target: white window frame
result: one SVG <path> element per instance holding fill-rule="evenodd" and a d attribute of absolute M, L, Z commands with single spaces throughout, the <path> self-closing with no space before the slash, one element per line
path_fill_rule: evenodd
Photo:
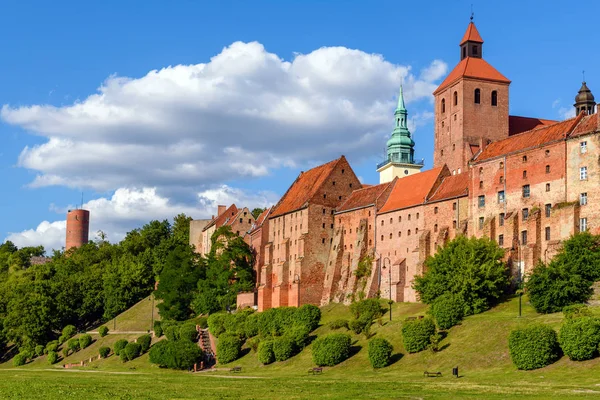
<path fill-rule="evenodd" d="M 587 141 L 584 141 L 580 142 L 580 153 L 583 154 L 587 152 Z"/>
<path fill-rule="evenodd" d="M 580 195 L 579 202 L 581 206 L 587 205 L 588 201 L 587 194 L 587 192 L 583 193 L 580 193 Z"/>
<path fill-rule="evenodd" d="M 588 228 L 587 225 L 587 218 L 580 218 L 580 224 L 579 228 L 580 232 L 586 232 Z"/>
<path fill-rule="evenodd" d="M 585 167 L 580 167 L 580 180 L 587 180 L 587 166 L 583 166 Z"/>

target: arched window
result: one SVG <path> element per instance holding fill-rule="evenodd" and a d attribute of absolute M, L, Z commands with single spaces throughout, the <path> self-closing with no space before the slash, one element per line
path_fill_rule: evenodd
<path fill-rule="evenodd" d="M 411 233 L 410 228 L 407 233 L 407 234 L 409 237 Z"/>
<path fill-rule="evenodd" d="M 491 92 L 491 105 L 493 106 L 497 106 L 498 99 L 497 92 L 495 90 Z"/>
<path fill-rule="evenodd" d="M 474 103 L 476 104 L 480 104 L 480 98 L 481 92 L 479 88 L 478 88 L 474 90 Z"/>
<path fill-rule="evenodd" d="M 442 99 L 441 102 L 441 112 L 444 113 L 445 113 L 445 99 Z"/>
<path fill-rule="evenodd" d="M 401 237 L 401 233 L 400 230 L 398 233 L 398 237 Z"/>
<path fill-rule="evenodd" d="M 453 94 L 453 100 L 454 106 L 457 106 L 458 104 L 458 95 L 456 91 Z"/>
<path fill-rule="evenodd" d="M 392 239 L 392 233 L 390 233 L 389 238 Z"/>
<path fill-rule="evenodd" d="M 434 232 L 437 232 L 438 230 L 438 226 L 436 223 L 434 226 Z"/>
<path fill-rule="evenodd" d="M 397 121 L 397 126 L 400 126 L 400 118 L 398 118 Z"/>
<path fill-rule="evenodd" d="M 503 169 L 504 168 L 504 164 L 505 163 L 501 162 L 499 164 L 499 169 Z"/>

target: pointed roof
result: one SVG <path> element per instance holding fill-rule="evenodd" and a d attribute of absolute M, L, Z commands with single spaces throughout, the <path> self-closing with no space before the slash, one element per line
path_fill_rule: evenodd
<path fill-rule="evenodd" d="M 470 22 L 464 35 L 460 43 L 460 45 L 461 45 L 469 41 L 473 42 L 482 43 L 484 42 L 479 33 L 474 23 Z"/>
<path fill-rule="evenodd" d="M 467 171 L 462 173 L 445 177 L 440 185 L 429 199 L 428 202 L 435 202 L 468 195 L 469 175 Z"/>
<path fill-rule="evenodd" d="M 208 225 L 207 223 L 206 227 L 202 230 L 205 231 L 214 225 L 217 229 L 225 224 L 232 218 L 233 218 L 237 215 L 239 211 L 235 204 L 232 204 L 228 209 L 216 218 L 212 219 L 212 220 Z"/>
<path fill-rule="evenodd" d="M 575 103 L 577 104 L 582 103 L 586 103 L 591 102 L 595 104 L 595 99 L 591 91 L 587 86 L 586 82 L 584 80 L 580 89 L 576 97 L 575 98 Z"/>
<path fill-rule="evenodd" d="M 397 106 L 396 111 L 399 111 L 406 110 L 404 98 L 403 93 L 403 85 L 401 84 L 398 98 L 398 102 Z"/>
<path fill-rule="evenodd" d="M 417 205 L 423 204 L 434 187 L 445 167 L 438 167 L 420 173 L 411 175 L 398 179 L 387 200 L 379 212 L 384 213 L 406 208 Z"/>
<path fill-rule="evenodd" d="M 510 136 L 530 130 L 541 127 L 555 124 L 560 121 L 543 119 L 528 117 L 515 116 L 509 115 L 509 136 Z"/>
<path fill-rule="evenodd" d="M 395 184 L 396 178 L 390 182 L 367 187 L 353 191 L 345 202 L 338 208 L 337 212 L 339 213 L 362 208 L 375 205 L 378 201 L 378 200 L 391 185 Z"/>
<path fill-rule="evenodd" d="M 480 58 L 467 57 L 460 61 L 457 65 L 435 91 L 434 95 L 441 91 L 455 82 L 462 78 L 468 78 L 491 81 L 509 84 L 512 82 L 484 60 Z"/>
<path fill-rule="evenodd" d="M 262 227 L 262 226 L 264 222 L 268 217 L 270 213 L 273 209 L 273 207 L 269 207 L 262 212 L 255 221 L 255 223 L 254 223 L 249 231 L 249 233 L 251 233 Z"/>

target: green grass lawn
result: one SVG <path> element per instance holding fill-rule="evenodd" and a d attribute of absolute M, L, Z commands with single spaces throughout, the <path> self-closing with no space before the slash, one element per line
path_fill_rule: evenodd
<path fill-rule="evenodd" d="M 301 353 L 284 362 L 263 366 L 258 363 L 256 354 L 250 351 L 237 361 L 223 367 L 242 366 L 242 373 L 232 374 L 225 370 L 194 374 L 183 372 L 163 370 L 149 364 L 148 355 L 124 364 L 113 356 L 76 370 L 66 370 L 46 364 L 45 356 L 23 367 L 13 368 L 11 362 L 0 366 L 0 398 L 5 399 L 108 399 L 268 398 L 302 399 L 315 398 L 338 399 L 364 398 L 381 399 L 501 399 L 510 398 L 545 399 L 600 398 L 600 358 L 584 362 L 573 362 L 564 357 L 551 366 L 534 371 L 517 371 L 509 359 L 507 340 L 509 332 L 516 327 L 536 322 L 549 323 L 558 330 L 562 320 L 562 314 L 538 315 L 523 301 L 523 317 L 518 318 L 518 298 L 514 298 L 485 313 L 466 318 L 461 325 L 452 328 L 442 342 L 443 350 L 437 353 L 425 352 L 407 355 L 403 348 L 400 331 L 402 322 L 406 317 L 425 314 L 427 307 L 421 304 L 394 304 L 391 323 L 387 314 L 371 328 L 374 337 L 385 337 L 393 343 L 395 349 L 394 364 L 375 372 L 370 366 L 367 354 L 367 341 L 363 335 L 354 335 L 354 355 L 340 365 L 325 369 L 322 375 L 310 376 L 306 371 L 313 366 L 310 345 Z M 349 318 L 348 307 L 340 305 L 330 305 L 322 309 L 322 326 L 314 333 L 319 335 L 329 332 L 327 323 L 337 318 Z M 79 358 L 95 354 L 101 345 L 111 345 L 119 335 L 96 339 L 89 348 L 69 357 L 66 361 L 77 362 Z M 443 372 L 442 378 L 423 378 L 423 370 Z M 458 365 L 461 378 L 452 378 L 451 368 Z M 600 315 L 600 306 L 592 309 Z"/>

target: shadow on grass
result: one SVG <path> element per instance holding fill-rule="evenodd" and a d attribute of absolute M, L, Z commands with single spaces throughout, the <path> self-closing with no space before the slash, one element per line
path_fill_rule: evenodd
<path fill-rule="evenodd" d="M 394 354 L 390 357 L 390 361 L 388 365 L 392 365 L 399 361 L 403 358 L 404 355 L 401 353 L 397 353 L 395 354 Z"/>
<path fill-rule="evenodd" d="M 249 348 L 245 348 L 240 351 L 240 355 L 238 359 L 243 357 L 250 353 L 251 351 L 251 349 Z"/>
<path fill-rule="evenodd" d="M 362 346 L 354 345 L 350 347 L 350 350 L 348 359 L 352 357 L 358 353 L 362 348 Z"/>
<path fill-rule="evenodd" d="M 0 355 L 0 363 L 3 363 L 8 361 L 18 354 L 19 353 L 18 349 L 16 345 L 11 345 L 13 346 L 8 347 L 4 353 Z"/>
<path fill-rule="evenodd" d="M 446 349 L 450 346 L 450 343 L 447 343 L 445 344 L 439 348 L 437 352 L 440 352 Z"/>

